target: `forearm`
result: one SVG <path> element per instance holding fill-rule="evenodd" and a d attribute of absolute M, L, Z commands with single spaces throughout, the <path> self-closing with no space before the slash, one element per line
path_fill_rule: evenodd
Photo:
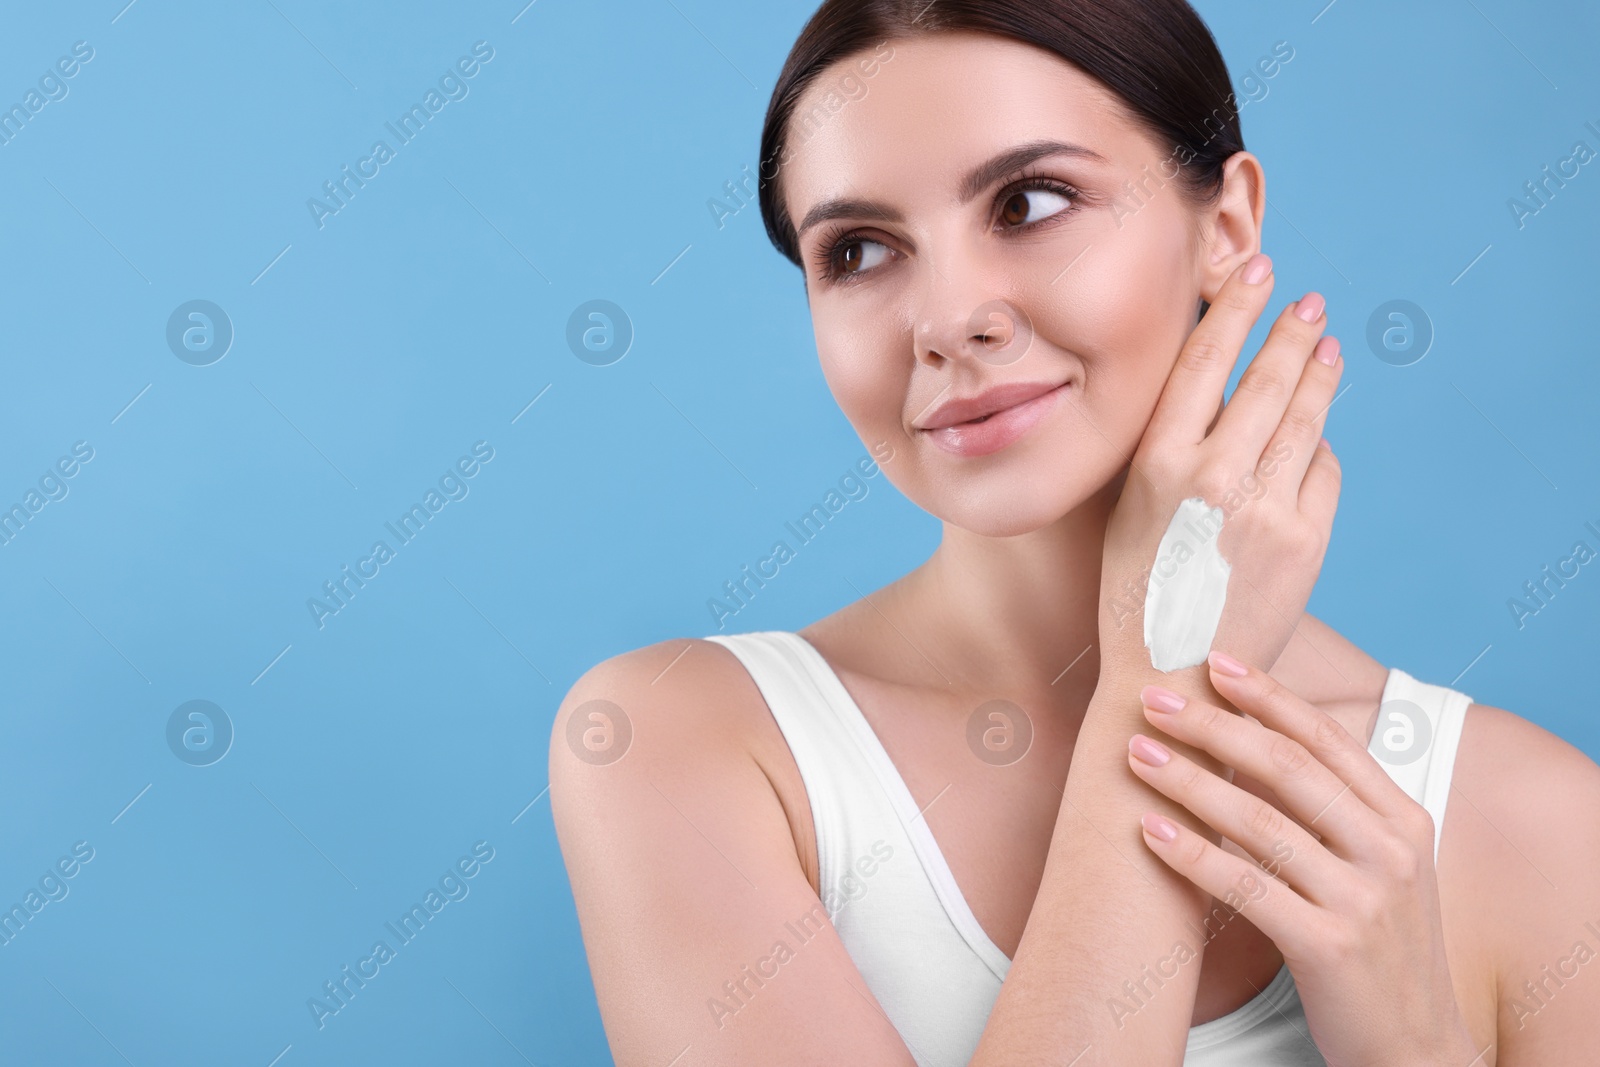
<path fill-rule="evenodd" d="M 1107 673 L 1103 664 L 1102 678 L 1079 734 L 1043 877 L 1025 931 L 972 1063 L 976 1067 L 1019 1062 L 1097 1065 L 1180 1064 L 1192 1015 L 1204 943 L 1202 921 L 1212 900 L 1155 857 L 1143 842 L 1139 819 L 1146 812 L 1158 812 L 1216 841 L 1219 836 L 1185 810 L 1140 781 L 1127 767 L 1128 740 L 1135 732 L 1156 733 L 1143 719 L 1139 693 L 1144 684 L 1159 684 L 1189 696 L 1218 700 L 1202 666 L 1165 674 L 1148 667 Z M 1213 757 L 1162 737 L 1162 742 L 1212 771 L 1222 770 Z"/>

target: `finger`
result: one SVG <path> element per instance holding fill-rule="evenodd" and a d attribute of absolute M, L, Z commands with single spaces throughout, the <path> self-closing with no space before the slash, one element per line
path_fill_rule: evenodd
<path fill-rule="evenodd" d="M 1383 818 L 1392 818 L 1412 801 L 1368 752 L 1363 742 L 1325 713 L 1296 695 L 1271 676 L 1214 650 L 1208 658 L 1210 678 L 1218 693 L 1242 711 L 1254 716 L 1264 725 L 1301 743 L 1317 760 L 1350 786 L 1351 792 L 1374 813 Z"/>
<path fill-rule="evenodd" d="M 1342 482 L 1342 469 L 1329 444 L 1324 438 L 1313 451 L 1313 455 L 1300 487 L 1298 498 L 1298 509 L 1323 535 L 1325 540 L 1330 535 Z"/>
<path fill-rule="evenodd" d="M 1282 310 L 1261 349 L 1243 373 L 1209 440 L 1222 456 L 1229 457 L 1233 466 L 1254 466 L 1283 419 L 1312 354 L 1327 325 L 1324 298 L 1313 291 Z"/>
<path fill-rule="evenodd" d="M 1338 338 L 1324 335 L 1316 344 L 1288 406 L 1265 452 L 1259 457 L 1257 469 L 1266 477 L 1272 477 L 1262 469 L 1273 463 L 1297 493 L 1315 453 L 1344 367 Z"/>
<path fill-rule="evenodd" d="M 1190 700 L 1157 686 L 1146 686 L 1141 693 L 1147 719 L 1156 728 L 1217 758 L 1223 764 L 1268 786 L 1293 818 L 1319 836 L 1323 846 L 1343 855 L 1361 854 L 1361 842 L 1373 840 L 1383 829 L 1380 818 L 1355 797 L 1343 797 L 1349 787 L 1299 742 L 1257 721 L 1202 701 Z"/>
<path fill-rule="evenodd" d="M 1129 765 L 1137 776 L 1244 850 L 1262 866 L 1277 862 L 1280 870 L 1275 873 L 1307 900 L 1331 904 L 1343 882 L 1343 861 L 1321 846 L 1310 833 L 1269 803 L 1231 783 L 1143 734 L 1134 734 L 1129 743 Z"/>
<path fill-rule="evenodd" d="M 1222 402 L 1224 390 L 1245 341 L 1271 295 L 1274 280 L 1270 257 L 1260 252 L 1232 273 L 1184 344 L 1164 388 L 1144 438 L 1166 439 L 1185 444 L 1197 444 L 1206 437 L 1207 429 Z M 1264 268 L 1266 273 L 1254 282 L 1243 280 L 1248 273 L 1253 279 Z"/>
<path fill-rule="evenodd" d="M 1303 956 L 1306 947 L 1300 943 L 1300 932 L 1311 929 L 1314 906 L 1252 862 L 1229 853 L 1198 834 L 1152 812 L 1141 819 L 1144 842 L 1169 867 L 1224 904 L 1241 913 L 1273 941 L 1286 956 Z"/>

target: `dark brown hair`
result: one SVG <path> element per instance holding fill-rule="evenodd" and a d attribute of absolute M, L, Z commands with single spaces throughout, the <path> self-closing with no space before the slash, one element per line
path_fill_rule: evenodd
<path fill-rule="evenodd" d="M 927 33 L 967 30 L 1003 36 L 1050 51 L 1103 83 L 1158 142 L 1174 145 L 1175 185 L 1196 205 L 1210 204 L 1220 194 L 1225 160 L 1244 148 L 1237 107 L 1228 71 L 1209 29 L 1186 0 L 825 0 L 801 31 L 777 79 L 762 128 L 758 182 L 760 211 L 770 240 L 792 263 L 802 265 L 793 224 L 782 203 L 780 185 L 789 127 L 798 100 L 820 73 L 837 61 L 878 45 Z"/>

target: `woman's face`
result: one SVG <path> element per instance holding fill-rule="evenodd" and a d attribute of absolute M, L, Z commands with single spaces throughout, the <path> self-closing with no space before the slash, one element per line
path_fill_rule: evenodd
<path fill-rule="evenodd" d="M 1157 144 L 1128 117 L 1114 95 L 1058 56 L 1009 39 L 965 32 L 930 34 L 880 47 L 874 72 L 864 79 L 856 55 L 823 72 L 799 101 L 787 135 L 794 149 L 783 169 L 783 199 L 797 230 L 819 356 L 831 392 L 864 443 L 890 442 L 895 452 L 883 468 L 897 487 L 924 510 L 964 529 L 996 537 L 1032 531 L 1060 518 L 1103 489 L 1126 468 L 1203 299 L 1255 248 L 1215 248 L 1207 219 L 1179 195 L 1173 146 Z M 984 421 L 948 424 L 1009 404 Z M 975 398 L 980 402 L 962 412 L 941 406 Z M 856 92 L 837 108 L 841 82 Z M 999 387 L 1015 387 L 1010 395 L 979 396 Z"/>

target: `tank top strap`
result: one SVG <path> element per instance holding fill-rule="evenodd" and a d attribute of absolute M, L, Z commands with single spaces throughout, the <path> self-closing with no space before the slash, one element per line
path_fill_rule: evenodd
<path fill-rule="evenodd" d="M 1392 779 L 1431 814 L 1435 829 L 1434 855 L 1437 860 L 1454 766 L 1467 708 L 1474 702 L 1470 696 L 1448 687 L 1423 682 L 1397 668 L 1390 668 L 1368 749 Z"/>
<path fill-rule="evenodd" d="M 871 842 L 882 839 L 898 851 L 911 852 L 896 811 L 881 789 L 836 694 L 827 689 L 804 654 L 810 649 L 797 636 L 781 630 L 706 636 L 730 650 L 741 662 L 760 691 L 791 752 L 805 786 L 816 837 L 822 901 L 833 918 L 838 903 L 830 889 L 838 886 L 860 853 L 870 854 Z"/>
<path fill-rule="evenodd" d="M 806 789 L 815 829 L 823 903 L 848 942 L 851 927 L 866 921 L 895 897 L 906 911 L 939 912 L 938 925 L 949 927 L 998 982 L 1004 978 L 1011 962 L 986 934 L 972 912 L 908 787 L 859 707 L 821 653 L 800 635 L 786 630 L 707 636 L 736 654 L 754 679 L 790 747 Z M 875 900 L 840 914 L 851 893 L 865 882 L 863 871 L 879 867 L 869 857 L 891 855 L 902 858 L 882 866 L 887 873 L 871 877 Z"/>

